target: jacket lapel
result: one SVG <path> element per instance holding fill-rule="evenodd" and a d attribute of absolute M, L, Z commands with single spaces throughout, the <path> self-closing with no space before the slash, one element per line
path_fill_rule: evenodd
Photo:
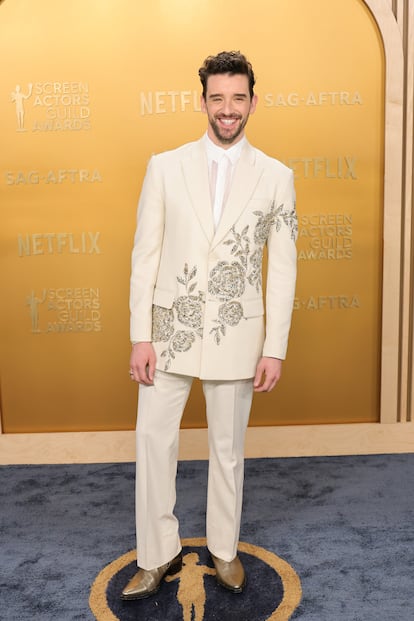
<path fill-rule="evenodd" d="M 195 143 L 190 155 L 187 155 L 182 161 L 182 166 L 185 182 L 193 208 L 196 214 L 205 235 L 210 244 L 214 235 L 214 227 L 210 191 L 207 156 L 205 150 L 202 140 Z"/>
<path fill-rule="evenodd" d="M 247 142 L 243 149 L 232 180 L 231 189 L 218 226 L 214 233 L 214 226 L 208 172 L 208 163 L 203 141 L 196 141 L 190 154 L 183 158 L 182 165 L 185 183 L 190 197 L 191 203 L 205 235 L 209 243 L 214 247 L 219 244 L 245 209 L 263 173 L 263 169 L 255 165 L 256 161 L 254 149 Z"/>
<path fill-rule="evenodd" d="M 255 166 L 255 153 L 252 147 L 247 142 L 243 149 L 238 163 L 234 172 L 230 192 L 212 242 L 212 248 L 219 244 L 245 209 L 256 187 L 259 180 L 263 173 L 263 169 Z"/>

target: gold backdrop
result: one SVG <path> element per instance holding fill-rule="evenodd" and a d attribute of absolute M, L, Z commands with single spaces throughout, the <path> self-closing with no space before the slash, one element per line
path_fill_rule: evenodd
<path fill-rule="evenodd" d="M 160 0 L 156 2 L 108 1 L 4 0 L 0 6 L 0 53 L 2 60 L 0 98 L 1 293 L 1 396 L 3 432 L 130 429 L 135 424 L 136 388 L 128 378 L 129 339 L 128 287 L 136 204 L 149 155 L 200 137 L 207 123 L 199 108 L 198 68 L 207 55 L 226 49 L 241 49 L 252 61 L 257 77 L 258 110 L 249 122 L 247 134 L 252 143 L 295 169 L 299 220 L 299 274 L 289 351 L 281 383 L 274 393 L 255 397 L 251 423 L 257 425 L 377 421 L 379 416 L 384 93 L 384 63 L 382 43 L 373 18 L 362 0 L 259 0 L 253 5 L 245 0 Z M 196 382 L 182 424 L 195 427 L 205 425 L 200 387 Z"/>

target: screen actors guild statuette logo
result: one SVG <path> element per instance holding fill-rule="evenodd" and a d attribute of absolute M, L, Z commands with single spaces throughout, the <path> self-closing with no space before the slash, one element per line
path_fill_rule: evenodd
<path fill-rule="evenodd" d="M 206 593 L 204 585 L 204 575 L 215 575 L 215 570 L 208 566 L 199 564 L 199 555 L 195 552 L 191 552 L 184 555 L 183 560 L 183 566 L 180 574 L 168 576 L 164 579 L 168 582 L 177 581 L 179 585 L 177 593 L 177 599 L 183 611 L 183 621 L 192 621 L 192 612 L 194 609 L 194 619 L 198 621 L 203 621 L 206 599 Z"/>
<path fill-rule="evenodd" d="M 28 83 L 27 91 L 23 92 L 21 85 L 17 83 L 15 90 L 11 92 L 10 97 L 16 108 L 17 132 L 26 132 L 25 121 L 26 116 L 30 116 L 31 132 L 82 131 L 91 129 L 91 116 L 89 83 L 80 81 L 65 81 L 51 80 L 44 82 Z M 30 114 L 25 104 L 30 98 Z"/>
<path fill-rule="evenodd" d="M 29 310 L 31 319 L 32 333 L 40 333 L 41 331 L 39 328 L 39 306 L 45 302 L 46 298 L 47 290 L 43 289 L 41 297 L 37 297 L 32 289 L 31 295 L 27 297 L 27 305 L 29 306 Z"/>
<path fill-rule="evenodd" d="M 31 334 L 93 333 L 102 331 L 101 301 L 99 288 L 88 287 L 62 288 L 55 289 L 42 288 L 42 293 L 38 296 L 33 289 L 26 299 L 26 304 L 29 308 L 29 313 L 31 321 Z M 43 308 L 40 314 L 40 307 Z"/>
<path fill-rule="evenodd" d="M 16 85 L 15 91 L 11 93 L 11 100 L 16 104 L 17 127 L 16 131 L 21 132 L 27 131 L 24 127 L 24 118 L 25 116 L 24 101 L 30 98 L 32 94 L 33 89 L 33 85 L 30 83 L 28 86 L 28 94 L 21 93 L 21 85 Z"/>

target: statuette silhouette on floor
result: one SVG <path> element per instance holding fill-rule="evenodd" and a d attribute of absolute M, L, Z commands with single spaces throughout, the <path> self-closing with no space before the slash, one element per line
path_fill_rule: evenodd
<path fill-rule="evenodd" d="M 215 575 L 215 570 L 205 565 L 199 565 L 199 555 L 194 552 L 186 554 L 183 558 L 183 564 L 181 572 L 172 576 L 166 576 L 165 580 L 168 582 L 179 580 L 177 599 L 183 610 L 183 621 L 203 621 L 206 598 L 206 594 L 204 584 L 204 575 Z M 194 617 L 192 617 L 192 612 L 194 608 Z"/>

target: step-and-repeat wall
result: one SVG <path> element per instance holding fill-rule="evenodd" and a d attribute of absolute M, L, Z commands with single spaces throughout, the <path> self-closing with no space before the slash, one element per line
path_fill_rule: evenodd
<path fill-rule="evenodd" d="M 198 138 L 207 125 L 199 106 L 200 88 L 197 72 L 205 57 L 225 49 L 240 49 L 250 58 L 257 76 L 258 109 L 248 123 L 247 134 L 251 143 L 290 166 L 295 172 L 299 221 L 298 282 L 290 345 L 281 383 L 271 395 L 255 396 L 251 424 L 260 425 L 377 421 L 379 416 L 383 181 L 384 94 L 384 60 L 381 39 L 374 20 L 363 0 L 269 0 L 220 2 L 216 0 L 103 1 L 5 0 L 0 4 L 0 51 L 2 66 L 0 86 L 1 316 L 0 315 L 2 432 L 125 429 L 134 427 L 137 395 L 128 375 L 129 343 L 128 293 L 131 251 L 139 190 L 150 155 Z M 205 426 L 200 386 L 196 381 L 184 418 L 185 427 Z"/>

